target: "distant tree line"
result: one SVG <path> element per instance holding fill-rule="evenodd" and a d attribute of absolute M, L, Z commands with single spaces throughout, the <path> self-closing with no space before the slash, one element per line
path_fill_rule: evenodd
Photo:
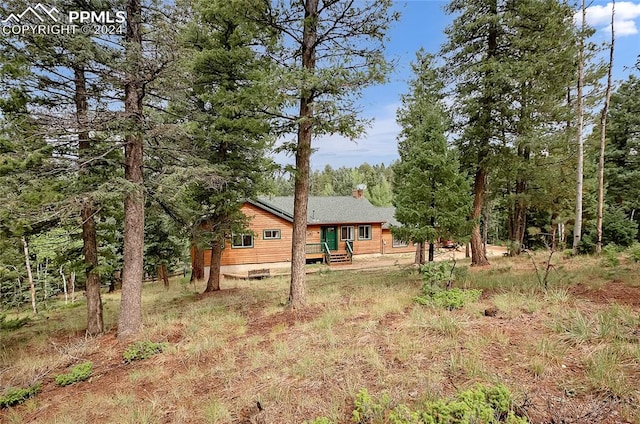
<path fill-rule="evenodd" d="M 342 167 L 335 169 L 328 164 L 321 170 L 314 170 L 310 176 L 309 196 L 350 196 L 355 188 L 362 183 L 366 186 L 364 193 L 365 197 L 373 204 L 377 206 L 392 206 L 392 201 L 393 165 L 377 164 L 372 165 L 365 163 L 356 167 Z M 293 177 L 289 174 L 278 173 L 273 178 L 272 194 L 280 196 L 288 196 L 293 195 Z"/>

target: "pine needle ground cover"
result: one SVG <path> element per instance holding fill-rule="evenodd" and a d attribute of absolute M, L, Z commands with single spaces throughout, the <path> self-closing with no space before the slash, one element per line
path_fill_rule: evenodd
<path fill-rule="evenodd" d="M 2 409 L 0 422 L 242 423 L 247 422 L 286 423 L 354 423 L 366 392 L 379 412 L 366 416 L 370 423 L 398 422 L 397 417 L 419 417 L 435 405 L 450 406 L 460 402 L 461 393 L 476 393 L 479 387 L 509 390 L 510 413 L 500 409 L 493 415 L 498 423 L 510 416 L 534 422 L 640 422 L 636 406 L 640 399 L 637 383 L 640 373 L 640 265 L 622 254 L 618 266 L 601 267 L 598 259 L 555 257 L 548 291 L 541 289 L 529 258 L 499 258 L 488 269 L 467 268 L 453 286 L 465 290 L 482 290 L 482 296 L 457 309 L 415 303 L 424 282 L 414 268 L 394 266 L 386 270 L 321 272 L 308 278 L 309 306 L 297 312 L 286 309 L 288 279 L 272 278 L 254 282 L 223 281 L 223 291 L 201 296 L 202 287 L 174 280 L 168 290 L 150 283 L 144 287 L 145 329 L 143 339 L 163 344 L 162 352 L 126 364 L 122 357 L 128 346 L 116 343 L 114 328 L 117 319 L 118 295 L 105 294 L 107 335 L 86 339 L 82 333 L 84 308 L 52 308 L 26 326 L 1 332 L 0 385 L 4 390 L 40 386 L 39 392 L 25 398 L 21 404 Z M 65 387 L 57 386 L 53 377 L 68 372 L 73 365 L 88 361 L 93 364 L 91 378 Z M 480 403 L 476 409 L 488 414 Z M 457 267 L 464 268 L 469 264 L 458 262 Z M 487 309 L 497 312 L 487 317 Z"/>

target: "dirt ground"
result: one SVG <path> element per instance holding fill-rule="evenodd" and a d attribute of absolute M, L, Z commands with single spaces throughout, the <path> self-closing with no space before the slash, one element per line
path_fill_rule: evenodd
<path fill-rule="evenodd" d="M 415 253 L 408 253 L 406 254 L 383 255 L 355 257 L 352 264 L 340 265 L 333 265 L 332 268 L 339 269 L 381 269 L 390 267 L 396 265 L 410 265 L 414 263 Z M 464 246 L 454 249 L 436 249 L 434 257 L 434 261 L 446 261 L 454 259 L 458 261 L 466 259 Z M 501 246 L 487 245 L 487 258 L 503 257 L 507 251 L 506 247 Z"/>
<path fill-rule="evenodd" d="M 584 346 L 574 346 L 566 350 L 561 358 L 550 358 L 544 374 L 534 376 L 529 370 L 534 342 L 549 336 L 549 310 L 499 312 L 493 317 L 479 317 L 471 319 L 463 313 L 452 312 L 467 324 L 457 337 L 481 344 L 487 341 L 479 354 L 463 343 L 443 356 L 415 355 L 409 363 L 398 359 L 397 346 L 390 344 L 386 336 L 390 332 L 408 331 L 407 320 L 415 311 L 411 305 L 398 312 L 385 313 L 362 337 L 362 343 L 378 353 L 389 376 L 407 372 L 407 366 L 426 372 L 436 364 L 447 363 L 455 356 L 471 359 L 490 371 L 493 380 L 524 389 L 525 397 L 517 400 L 533 423 L 613 424 L 634 422 L 623 416 L 623 410 L 634 407 L 622 399 L 600 394 L 576 397 L 571 385 L 584 374 L 585 363 L 580 359 Z M 91 341 L 99 347 L 85 359 L 94 361 L 94 376 L 91 381 L 64 388 L 58 387 L 50 378 L 46 378 L 37 408 L 20 407 L 20 421 L 0 412 L 0 422 L 70 422 L 58 419 L 61 406 L 77 402 L 79 392 L 97 398 L 111 398 L 134 387 L 138 396 L 148 402 L 162 402 L 173 395 L 170 382 L 180 378 L 181 374 L 211 367 L 221 359 L 205 356 L 188 365 L 180 355 L 161 355 L 137 364 L 124 365 L 121 360 L 124 347 L 116 342 L 114 331 Z M 241 335 L 232 337 L 224 350 L 241 352 L 247 340 L 259 340 L 259 349 L 268 352 L 276 345 L 304 335 L 298 333 L 302 324 L 316 320 L 329 310 L 327 305 L 314 305 L 300 312 L 286 310 L 266 314 L 263 305 L 257 304 L 242 312 L 246 317 L 246 331 Z M 241 372 L 231 381 L 220 378 L 206 378 L 190 389 L 190 398 L 205 399 L 213 392 L 222 400 L 239 405 L 233 416 L 233 423 L 296 424 L 282 419 L 284 412 L 277 404 L 263 404 L 260 411 L 252 402 L 238 399 L 244 391 L 258 391 L 264 388 L 258 376 Z M 629 306 L 635 313 L 640 314 L 640 287 L 634 287 L 614 279 L 604 287 L 595 288 L 583 283 L 574 284 L 567 290 L 573 300 L 566 306 L 597 310 L 613 303 Z M 305 398 L 321 400 L 341 382 L 288 380 L 278 383 Z M 368 269 L 412 264 L 413 256 L 398 259 L 374 258 L 361 259 L 339 269 Z M 163 329 L 162 339 L 181 347 L 189 343 L 188 331 L 184 323 Z M 181 406 L 166 402 L 163 406 L 163 415 L 152 421 L 141 418 L 137 422 L 173 423 L 178 421 Z M 84 423 L 110 423 L 113 416 L 96 406 L 86 411 Z M 460 384 L 459 375 L 448 373 L 448 379 L 439 383 L 439 391 L 454 394 Z M 242 289 L 229 289 L 210 295 L 197 297 L 196 302 L 242 294 Z M 161 374 L 152 379 L 132 383 L 131 374 L 137 372 L 144 373 L 150 366 Z M 348 329 L 372 318 L 367 313 L 349 317 L 341 326 Z M 81 339 L 79 335 L 61 335 L 51 339 L 54 344 L 68 344 Z M 240 356 L 233 365 L 239 370 L 252 368 L 251 358 Z M 365 381 L 378 381 L 376 370 L 358 369 Z M 398 389 L 400 394 L 411 397 L 421 389 L 420 377 L 416 375 L 416 388 L 405 393 Z M 213 422 L 195 418 L 181 416 L 179 422 L 188 423 Z M 349 411 L 353 406 L 347 402 L 343 407 L 344 424 L 349 423 Z M 491 248 L 490 256 L 502 256 L 505 248 Z M 427 349 L 430 335 L 426 334 L 425 340 L 417 341 Z M 341 371 L 331 380 L 349 377 Z M 346 295 L 342 306 L 347 307 L 351 299 Z M 385 388 L 373 383 L 372 390 Z M 483 306 L 491 306 L 486 297 Z M 464 251 L 455 254 L 465 258 Z M 448 259 L 444 254 L 438 259 Z M 354 372 L 345 368 L 344 373 Z"/>

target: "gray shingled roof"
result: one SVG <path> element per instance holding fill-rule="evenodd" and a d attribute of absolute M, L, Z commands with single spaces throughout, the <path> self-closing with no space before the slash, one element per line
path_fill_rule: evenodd
<path fill-rule="evenodd" d="M 383 217 L 385 222 L 382 227 L 387 230 L 391 225 L 397 226 L 401 226 L 401 224 L 396 220 L 395 215 L 395 208 L 393 207 L 379 207 L 380 212 L 382 217 Z"/>
<path fill-rule="evenodd" d="M 393 218 L 394 208 L 382 208 L 374 206 L 365 198 L 357 199 L 351 196 L 328 196 L 326 197 L 309 197 L 308 212 L 308 224 L 328 224 L 351 223 L 372 223 L 385 222 Z M 293 196 L 281 196 L 277 197 L 260 197 L 253 203 L 257 206 L 269 211 L 289 221 L 293 220 L 293 206 L 294 200 Z"/>

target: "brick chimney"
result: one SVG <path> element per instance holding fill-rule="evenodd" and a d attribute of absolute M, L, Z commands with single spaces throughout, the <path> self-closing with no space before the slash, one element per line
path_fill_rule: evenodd
<path fill-rule="evenodd" d="M 352 192 L 352 196 L 357 199 L 361 199 L 364 198 L 364 190 L 366 189 L 366 185 L 364 184 L 360 184 L 356 186 L 356 187 Z"/>

